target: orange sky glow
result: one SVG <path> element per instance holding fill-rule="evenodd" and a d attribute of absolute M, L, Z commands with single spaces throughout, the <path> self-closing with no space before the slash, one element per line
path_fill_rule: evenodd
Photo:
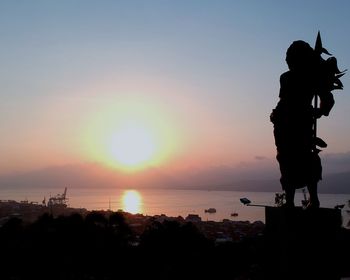
<path fill-rule="evenodd" d="M 0 178 L 6 186 L 23 182 L 34 185 L 51 183 L 59 185 L 59 179 L 70 170 L 75 170 L 65 182 L 72 182 L 77 178 L 85 178 L 81 185 L 94 181 L 89 176 L 93 174 L 102 179 L 95 184 L 121 185 L 130 183 L 130 189 L 146 181 L 153 185 L 152 179 L 163 176 L 163 183 L 182 181 L 183 185 L 230 182 L 242 175 L 251 178 L 251 169 L 259 170 L 255 177 L 269 176 L 278 182 L 278 171 L 272 125 L 268 117 L 278 101 L 279 77 L 288 68 L 285 62 L 286 50 L 293 40 L 304 40 L 313 45 L 317 32 L 321 30 L 324 46 L 337 57 L 341 71 L 350 66 L 349 39 L 338 34 L 347 34 L 350 24 L 347 12 L 349 4 L 337 2 L 330 12 L 328 2 L 317 1 L 318 11 L 314 13 L 314 2 L 294 1 L 287 3 L 275 3 L 223 1 L 219 4 L 214 1 L 158 1 L 150 5 L 141 1 L 135 5 L 125 1 L 112 1 L 105 4 L 77 1 L 75 6 L 65 1 L 20 3 L 10 1 L 2 4 L 0 11 L 2 42 L 0 46 L 0 133 Z M 348 121 L 350 117 L 348 88 L 350 75 L 343 76 L 344 91 L 335 94 L 335 105 L 329 117 L 319 120 L 318 133 L 329 144 L 322 156 L 331 155 L 332 165 L 324 161 L 325 170 L 340 171 L 350 170 L 350 133 Z M 325 21 L 329 13 L 334 13 L 334 21 Z M 42 171 L 44 180 L 33 180 Z M 31 180 L 18 180 L 20 174 Z M 299 20 L 295 21 L 294 14 L 298 14 Z"/>

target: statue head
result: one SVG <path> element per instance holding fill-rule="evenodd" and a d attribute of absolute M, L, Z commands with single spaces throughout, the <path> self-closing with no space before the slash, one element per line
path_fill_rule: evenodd
<path fill-rule="evenodd" d="M 313 49 L 309 44 L 304 41 L 300 40 L 296 41 L 294 41 L 287 50 L 286 55 L 286 61 L 290 70 L 292 70 L 303 71 L 312 69 L 315 65 L 316 57 L 315 53 Z"/>

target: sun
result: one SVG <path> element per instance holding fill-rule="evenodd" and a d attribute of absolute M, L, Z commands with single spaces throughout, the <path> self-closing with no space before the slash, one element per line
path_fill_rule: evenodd
<path fill-rule="evenodd" d="M 174 154 L 180 143 L 177 128 L 174 121 L 160 108 L 149 102 L 138 100 L 129 100 L 123 102 L 119 100 L 108 105 L 104 104 L 97 110 L 90 115 L 82 133 L 81 142 L 82 140 L 81 150 L 84 157 L 91 161 L 101 163 L 106 166 L 117 169 L 124 172 L 133 172 L 155 167 L 165 163 Z"/>
<path fill-rule="evenodd" d="M 128 212 L 132 214 L 136 214 L 142 212 L 142 200 L 141 196 L 139 192 L 134 190 L 125 190 L 123 194 L 121 199 L 123 210 L 123 211 Z"/>
<path fill-rule="evenodd" d="M 151 129 L 147 128 L 145 124 L 134 122 L 126 122 L 120 126 L 112 136 L 111 139 L 110 148 L 112 157 L 120 164 L 126 167 L 131 167 L 139 165 L 144 163 L 150 160 L 155 155 L 156 149 L 156 141 Z"/>

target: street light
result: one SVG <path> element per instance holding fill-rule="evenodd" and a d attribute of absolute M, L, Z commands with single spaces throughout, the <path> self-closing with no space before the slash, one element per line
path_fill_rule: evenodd
<path fill-rule="evenodd" d="M 242 203 L 247 206 L 263 207 L 267 207 L 267 205 L 251 204 L 251 201 L 247 198 L 240 198 L 241 203 Z"/>

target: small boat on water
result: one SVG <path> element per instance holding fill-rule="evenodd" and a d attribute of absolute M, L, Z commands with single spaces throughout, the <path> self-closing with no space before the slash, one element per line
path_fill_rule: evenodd
<path fill-rule="evenodd" d="M 232 214 L 231 212 L 231 217 L 237 217 L 238 215 L 238 213 L 237 212 L 233 212 Z"/>
<path fill-rule="evenodd" d="M 205 209 L 204 212 L 207 213 L 216 213 L 216 209 L 214 208 L 207 208 L 209 209 Z"/>

